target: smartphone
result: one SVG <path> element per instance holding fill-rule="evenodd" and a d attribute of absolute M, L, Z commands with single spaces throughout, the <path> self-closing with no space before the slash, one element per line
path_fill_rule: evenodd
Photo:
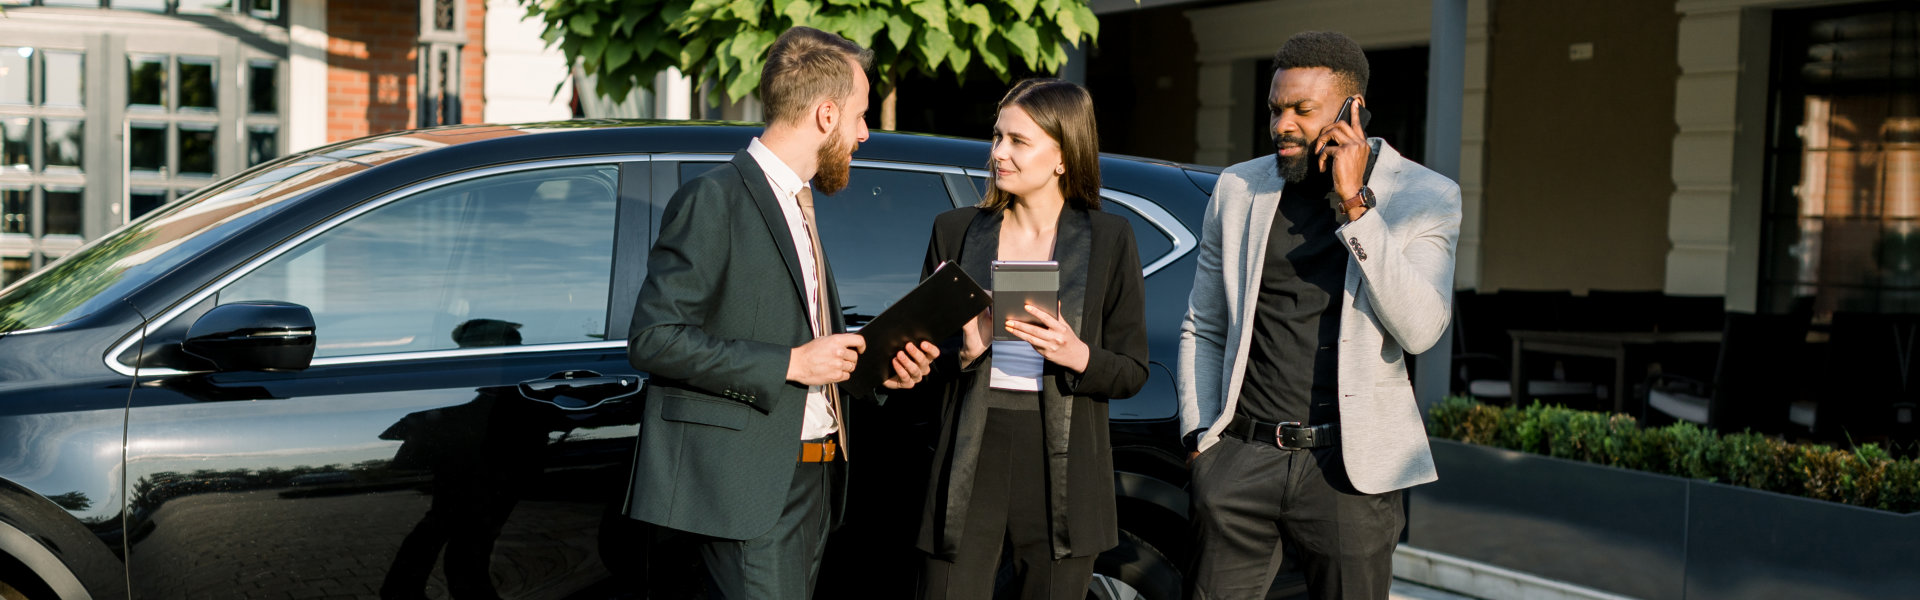
<path fill-rule="evenodd" d="M 1348 96 L 1337 113 L 1335 119 L 1336 123 L 1350 120 L 1350 112 L 1356 104 L 1357 96 Z M 1360 126 L 1363 130 L 1370 125 L 1371 114 L 1369 110 L 1363 105 L 1359 107 L 1359 116 Z"/>
<path fill-rule="evenodd" d="M 992 268 L 994 339 L 1000 341 L 1016 341 L 1020 339 L 1006 330 L 1005 323 L 1009 318 L 1031 323 L 1040 322 L 1025 309 L 1028 304 L 1050 310 L 1057 310 L 1058 303 L 1059 271 L 1057 261 L 993 261 Z"/>

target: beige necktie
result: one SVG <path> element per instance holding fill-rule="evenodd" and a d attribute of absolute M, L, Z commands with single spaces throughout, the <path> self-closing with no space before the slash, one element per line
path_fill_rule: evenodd
<path fill-rule="evenodd" d="M 804 186 L 796 195 L 814 258 L 814 270 L 816 282 L 815 301 L 817 308 L 814 315 L 821 335 L 833 334 L 831 314 L 826 287 L 829 283 L 826 268 L 826 257 L 818 235 L 812 193 L 810 188 Z M 826 384 L 823 389 L 828 402 L 829 414 L 835 424 L 840 454 L 844 457 L 849 457 L 847 428 L 841 417 L 841 406 L 836 384 Z"/>

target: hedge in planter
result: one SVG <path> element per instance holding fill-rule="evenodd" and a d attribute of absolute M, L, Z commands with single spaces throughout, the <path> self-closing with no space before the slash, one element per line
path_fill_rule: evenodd
<path fill-rule="evenodd" d="M 1641 428 L 1632 416 L 1575 410 L 1536 403 L 1523 408 L 1491 406 L 1462 397 L 1449 397 L 1431 409 L 1429 435 L 1465 442 L 1644 471 L 1680 476 L 1903 513 L 1920 511 L 1920 463 L 1913 459 L 1896 459 L 1878 445 L 1864 444 L 1849 452 L 1823 445 L 1800 445 L 1750 432 L 1722 435 L 1686 422 L 1655 428 Z"/>

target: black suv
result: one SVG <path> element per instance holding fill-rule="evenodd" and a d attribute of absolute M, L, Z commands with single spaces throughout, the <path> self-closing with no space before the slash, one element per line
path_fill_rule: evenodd
<path fill-rule="evenodd" d="M 0 293 L 0 596 L 45 599 L 183 597 L 466 597 L 492 589 L 509 598 L 617 597 L 643 569 L 652 533 L 620 515 L 644 378 L 626 362 L 624 340 L 662 208 L 677 186 L 746 146 L 758 127 L 710 124 L 576 121 L 518 126 L 460 126 L 368 137 L 264 164 L 148 214 Z M 1103 160 L 1105 209 L 1132 221 L 1147 276 L 1152 378 L 1140 395 L 1110 403 L 1123 545 L 1103 557 L 1093 593 L 1102 597 L 1177 598 L 1186 534 L 1185 469 L 1175 430 L 1174 358 L 1203 213 L 1217 170 L 1108 155 Z M 861 324 L 915 284 L 934 214 L 977 202 L 986 183 L 986 142 L 877 132 L 856 154 L 851 185 L 817 209 L 850 324 Z M 824 586 L 856 580 L 857 561 L 829 557 L 839 568 Z M 864 466 L 858 478 L 924 477 L 925 461 L 902 475 Z"/>

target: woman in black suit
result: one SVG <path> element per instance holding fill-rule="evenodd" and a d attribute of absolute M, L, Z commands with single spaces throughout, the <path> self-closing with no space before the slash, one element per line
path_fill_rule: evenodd
<path fill-rule="evenodd" d="M 932 231 L 925 270 L 952 259 L 977 281 L 989 282 L 994 260 L 1056 260 L 1060 266 L 1059 306 L 1028 307 L 1037 323 L 1006 319 L 1006 327 L 1019 341 L 992 341 L 990 314 L 982 313 L 942 350 L 934 375 L 943 398 L 941 428 L 922 518 L 918 547 L 929 553 L 922 582 L 926 598 L 991 598 L 1003 543 L 1011 546 L 1015 584 L 1022 598 L 1084 598 L 1097 554 L 1118 544 L 1106 400 L 1133 396 L 1148 379 L 1142 272 L 1130 224 L 1122 217 L 1101 212 L 1098 143 L 1091 97 L 1080 86 L 1053 78 L 1018 83 L 999 103 L 990 163 L 993 185 L 980 205 L 940 214 Z"/>

